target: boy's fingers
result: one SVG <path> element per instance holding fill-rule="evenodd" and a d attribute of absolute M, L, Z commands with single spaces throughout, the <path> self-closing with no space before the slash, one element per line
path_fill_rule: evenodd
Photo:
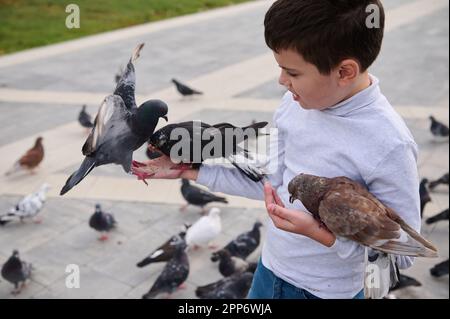
<path fill-rule="evenodd" d="M 280 229 L 287 231 L 291 231 L 292 227 L 292 224 L 288 221 L 284 219 L 273 213 L 269 212 L 269 216 L 272 220 L 275 226 Z"/>
<path fill-rule="evenodd" d="M 272 193 L 272 188 L 269 182 L 266 182 L 264 185 L 265 202 L 266 208 L 267 209 L 269 209 L 269 206 L 274 203 L 273 192 Z"/>
<path fill-rule="evenodd" d="M 275 189 L 272 189 L 273 196 L 275 200 L 276 204 L 277 204 L 282 207 L 284 208 L 285 206 L 284 204 L 278 195 Z"/>

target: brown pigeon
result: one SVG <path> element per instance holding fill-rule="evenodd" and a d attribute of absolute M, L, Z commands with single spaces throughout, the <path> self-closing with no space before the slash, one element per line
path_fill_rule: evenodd
<path fill-rule="evenodd" d="M 390 208 L 384 205 L 363 186 L 345 177 L 327 178 L 304 174 L 300 174 L 289 183 L 288 190 L 291 195 L 290 202 L 298 198 L 313 216 L 318 219 L 334 234 L 352 240 L 361 244 L 383 252 L 398 255 L 429 257 L 437 257 L 437 250 L 434 245 L 425 239 L 405 222 L 399 215 Z"/>
<path fill-rule="evenodd" d="M 44 150 L 42 142 L 43 138 L 42 137 L 38 137 L 35 142 L 34 146 L 25 153 L 14 165 L 10 170 L 5 173 L 7 176 L 11 174 L 20 170 L 25 169 L 31 171 L 38 166 L 43 159 L 44 155 Z"/>

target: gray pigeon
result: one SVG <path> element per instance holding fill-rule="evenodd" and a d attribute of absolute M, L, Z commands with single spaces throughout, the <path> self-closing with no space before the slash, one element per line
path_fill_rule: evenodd
<path fill-rule="evenodd" d="M 424 178 L 423 178 L 420 183 L 419 187 L 420 203 L 420 213 L 422 218 L 423 216 L 424 209 L 426 205 L 426 204 L 432 201 L 427 186 L 429 182 L 428 179 Z"/>
<path fill-rule="evenodd" d="M 185 241 L 186 230 L 191 226 L 189 225 L 184 225 L 182 231 L 178 234 L 173 236 L 167 241 L 162 245 L 155 250 L 149 255 L 136 265 L 141 268 L 151 263 L 160 262 L 166 262 L 172 259 L 177 249 L 177 246 L 181 241 Z"/>
<path fill-rule="evenodd" d="M 426 224 L 431 224 L 436 222 L 445 220 L 449 220 L 449 210 L 447 207 L 447 209 L 431 217 L 430 217 L 426 220 Z"/>
<path fill-rule="evenodd" d="M 245 260 L 259 245 L 260 241 L 260 232 L 259 228 L 263 226 L 261 222 L 255 222 L 252 230 L 241 234 L 227 244 L 222 250 L 226 250 L 230 252 L 231 256 L 235 256 Z M 211 260 L 214 262 L 220 259 L 217 251 L 212 254 Z"/>
<path fill-rule="evenodd" d="M 243 273 L 237 273 L 229 277 L 226 277 L 216 282 L 204 286 L 198 287 L 195 292 L 197 297 L 201 299 L 245 299 L 251 286 L 253 278 L 253 274 L 250 272 L 245 272 Z"/>
<path fill-rule="evenodd" d="M 48 184 L 44 183 L 37 192 L 28 195 L 21 199 L 19 203 L 8 211 L 6 214 L 0 215 L 0 227 L 14 220 L 20 220 L 21 222 L 25 219 L 29 219 L 34 218 L 38 215 L 42 208 L 46 200 L 46 194 L 50 187 Z M 42 221 L 39 219 L 35 219 L 36 224 Z"/>
<path fill-rule="evenodd" d="M 258 264 L 253 262 L 248 262 L 238 257 L 232 256 L 228 250 L 224 249 L 217 252 L 219 260 L 219 272 L 225 277 L 231 276 L 236 273 L 240 273 L 248 271 L 254 273 Z"/>
<path fill-rule="evenodd" d="M 96 117 L 94 126 L 81 151 L 85 157 L 79 169 L 70 176 L 61 191 L 61 195 L 65 194 L 85 177 L 97 166 L 113 163 L 121 165 L 126 173 L 131 173 L 132 153 L 143 145 L 153 133 L 160 117 L 167 120 L 168 106 L 161 100 L 150 100 L 145 102 L 138 108 L 135 101 L 135 75 L 134 64 L 144 44 L 140 44 L 136 48 L 113 94 L 106 97 L 101 106 Z"/>
<path fill-rule="evenodd" d="M 90 217 L 89 224 L 90 227 L 102 233 L 101 237 L 98 239 L 102 241 L 109 239 L 106 233 L 113 229 L 116 225 L 117 222 L 115 220 L 112 214 L 108 213 L 102 211 L 100 204 L 96 204 L 94 214 Z"/>
<path fill-rule="evenodd" d="M 436 120 L 433 116 L 429 116 L 429 118 L 431 122 L 430 130 L 433 135 L 437 137 L 448 137 L 449 135 L 449 128 L 445 125 Z"/>
<path fill-rule="evenodd" d="M 93 121 L 92 123 L 92 119 L 91 115 L 86 112 L 86 105 L 83 105 L 78 117 L 78 121 L 82 127 L 88 128 L 89 129 L 93 127 L 94 125 Z"/>
<path fill-rule="evenodd" d="M 182 96 L 186 96 L 199 95 L 203 94 L 202 92 L 195 90 L 180 82 L 175 79 L 172 79 L 172 81 L 175 85 L 177 90 Z"/>
<path fill-rule="evenodd" d="M 19 256 L 19 252 L 16 250 L 14 250 L 11 257 L 6 261 L 1 270 L 1 274 L 4 279 L 13 284 L 15 288 L 12 292 L 12 294 L 17 294 L 25 287 L 26 280 L 30 278 L 32 270 L 32 264 L 21 260 Z"/>
<path fill-rule="evenodd" d="M 215 195 L 212 193 L 190 184 L 189 180 L 185 179 L 182 179 L 181 193 L 183 197 L 187 202 L 187 204 L 183 206 L 180 210 L 185 210 L 189 204 L 201 207 L 204 213 L 204 208 L 208 203 L 215 202 L 228 203 L 226 198 Z"/>
<path fill-rule="evenodd" d="M 161 293 L 166 293 L 170 295 L 179 287 L 185 282 L 188 277 L 189 273 L 189 262 L 188 257 L 185 251 L 186 247 L 187 247 L 185 241 L 179 241 L 176 245 L 176 250 L 172 259 L 167 263 L 162 272 L 156 280 L 149 292 L 142 296 L 143 299 L 150 299 L 155 297 Z"/>
<path fill-rule="evenodd" d="M 440 184 L 449 186 L 449 173 L 447 173 L 443 175 L 443 176 L 436 180 L 429 183 L 429 189 L 432 190 L 438 186 Z"/>
<path fill-rule="evenodd" d="M 450 274 L 449 273 L 449 259 L 448 259 L 444 261 L 438 264 L 437 264 L 430 269 L 430 274 L 434 277 L 439 277 Z"/>

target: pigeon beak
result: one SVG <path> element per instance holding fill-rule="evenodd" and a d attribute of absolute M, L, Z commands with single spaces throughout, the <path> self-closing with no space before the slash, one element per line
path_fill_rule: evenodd
<path fill-rule="evenodd" d="M 289 198 L 289 202 L 292 204 L 295 200 L 295 198 L 291 195 Z"/>
<path fill-rule="evenodd" d="M 164 118 L 167 123 L 168 121 L 168 117 L 166 116 L 162 116 L 163 120 Z"/>

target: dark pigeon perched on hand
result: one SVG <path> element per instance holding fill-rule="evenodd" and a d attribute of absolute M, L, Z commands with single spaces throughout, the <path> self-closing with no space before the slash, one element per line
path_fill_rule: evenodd
<path fill-rule="evenodd" d="M 6 262 L 2 267 L 1 272 L 2 277 L 9 282 L 13 284 L 15 288 L 12 292 L 12 294 L 16 294 L 20 293 L 21 289 L 25 286 L 26 280 L 30 278 L 32 270 L 32 266 L 31 264 L 21 260 L 19 256 L 19 252 L 16 250 L 14 250 L 12 255 Z"/>
<path fill-rule="evenodd" d="M 328 228 L 335 235 L 349 239 L 363 245 L 388 254 L 427 257 L 437 257 L 437 250 L 433 244 L 424 238 L 406 223 L 395 211 L 384 205 L 364 187 L 348 178 L 344 177 L 327 178 L 304 174 L 300 174 L 290 181 L 288 188 L 291 203 L 296 199 L 300 200 L 308 211 Z"/>
<path fill-rule="evenodd" d="M 175 79 L 172 79 L 172 81 L 175 85 L 177 90 L 182 96 L 186 96 L 199 95 L 203 94 L 202 92 L 195 90 L 180 82 Z"/>
<path fill-rule="evenodd" d="M 78 117 L 78 121 L 80 124 L 82 126 L 86 128 L 92 128 L 94 125 L 93 121 L 92 123 L 92 119 L 91 115 L 86 112 L 86 105 L 83 105 Z"/>
<path fill-rule="evenodd" d="M 426 220 L 426 224 L 431 224 L 436 222 L 445 220 L 449 220 L 449 210 L 447 207 L 447 209 L 431 217 L 430 217 Z"/>
<path fill-rule="evenodd" d="M 430 130 L 433 135 L 437 137 L 448 137 L 449 135 L 449 128 L 445 125 L 436 120 L 433 116 L 430 116 L 429 118 L 431 122 Z"/>
<path fill-rule="evenodd" d="M 239 128 L 227 123 L 221 123 L 213 125 L 198 121 L 189 121 L 167 125 L 155 132 L 150 138 L 150 142 L 155 148 L 171 158 L 172 161 L 181 163 L 193 168 L 198 168 L 204 160 L 216 158 L 225 158 L 228 160 L 244 174 L 253 181 L 258 182 L 262 180 L 265 175 L 263 169 L 253 162 L 255 160 L 254 155 L 237 145 L 253 136 L 258 136 L 259 130 L 265 127 L 269 123 L 265 122 L 259 122 L 245 127 Z M 215 148 L 212 146 L 221 144 Z"/>
<path fill-rule="evenodd" d="M 136 265 L 141 268 L 149 264 L 157 262 L 166 262 L 172 259 L 177 249 L 177 244 L 178 246 L 181 241 L 185 241 L 186 230 L 191 225 L 185 225 L 183 231 L 176 235 L 172 237 L 162 245 L 155 250 L 149 255 Z"/>
<path fill-rule="evenodd" d="M 429 189 L 432 190 L 438 186 L 439 185 L 445 185 L 449 186 L 449 173 L 447 173 L 443 175 L 443 176 L 436 180 L 429 183 Z"/>
<path fill-rule="evenodd" d="M 423 214 L 426 204 L 432 201 L 427 186 L 429 181 L 425 178 L 423 178 L 420 183 L 419 187 L 420 203 L 420 209 L 421 217 L 423 217 Z"/>
<path fill-rule="evenodd" d="M 216 195 L 193 185 L 186 179 L 182 179 L 181 193 L 183 197 L 188 203 L 179 210 L 185 210 L 189 204 L 201 207 L 204 213 L 204 208 L 208 203 L 215 202 L 228 203 L 227 199 Z"/>
<path fill-rule="evenodd" d="M 195 292 L 196 296 L 202 299 L 245 299 L 251 286 L 253 278 L 253 274 L 250 272 L 245 272 L 243 273 L 237 273 L 229 277 L 226 277 L 216 282 L 203 286 L 197 288 Z"/>
<path fill-rule="evenodd" d="M 226 250 L 232 255 L 230 256 L 235 256 L 245 260 L 259 245 L 260 241 L 260 228 L 263 224 L 259 222 L 255 222 L 252 230 L 241 234 L 231 241 L 223 248 L 220 250 Z M 212 262 L 219 260 L 218 252 L 214 252 L 211 257 Z"/>
<path fill-rule="evenodd" d="M 66 193 L 90 173 L 95 167 L 112 163 L 121 165 L 126 173 L 131 173 L 132 153 L 143 145 L 153 133 L 158 123 L 159 118 L 167 119 L 168 106 L 161 100 L 150 100 L 145 102 L 138 108 L 135 101 L 135 75 L 134 64 L 144 44 L 140 44 L 135 50 L 113 94 L 106 97 L 101 106 L 96 117 L 94 127 L 82 148 L 82 152 L 85 157 L 79 169 L 69 177 L 60 193 L 62 195 Z"/>
<path fill-rule="evenodd" d="M 91 217 L 89 221 L 89 226 L 94 229 L 102 233 L 101 237 L 98 239 L 103 241 L 108 239 L 108 237 L 106 233 L 113 229 L 116 225 L 116 222 L 112 214 L 108 213 L 102 211 L 100 204 L 96 204 L 95 211 L 93 215 Z"/>
<path fill-rule="evenodd" d="M 450 274 L 449 273 L 449 259 L 448 259 L 444 261 L 438 264 L 437 264 L 430 269 L 430 274 L 434 277 L 439 277 Z"/>
<path fill-rule="evenodd" d="M 165 266 L 162 272 L 158 277 L 148 293 L 145 294 L 141 297 L 144 299 L 150 299 L 155 297 L 161 293 L 166 293 L 170 295 L 185 282 L 188 277 L 189 273 L 189 262 L 188 257 L 185 251 L 186 247 L 186 243 L 184 240 L 176 243 L 175 247 L 176 249 L 173 257 Z"/>

